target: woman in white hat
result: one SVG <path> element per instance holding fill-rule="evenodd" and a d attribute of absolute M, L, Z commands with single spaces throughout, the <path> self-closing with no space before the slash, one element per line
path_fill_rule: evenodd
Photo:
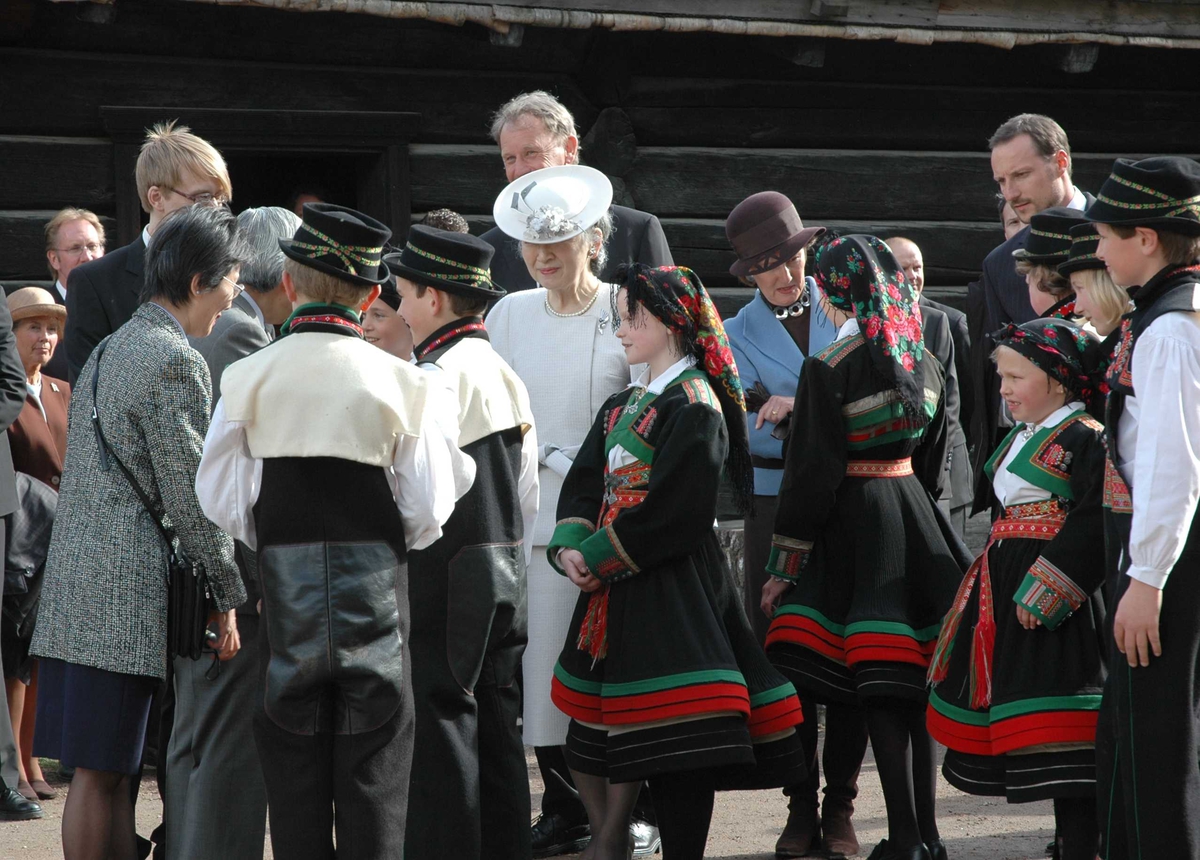
<path fill-rule="evenodd" d="M 544 549 L 553 531 L 561 484 L 602 403 L 631 382 L 630 370 L 611 318 L 611 295 L 618 288 L 599 279 L 611 230 L 612 185 L 601 172 L 577 164 L 541 169 L 517 178 L 501 193 L 493 206 L 496 226 L 519 243 L 521 255 L 538 288 L 509 294 L 495 305 L 486 321 L 493 346 L 527 386 L 538 435 L 540 497 L 532 561 L 528 571 L 529 640 L 523 663 L 523 732 L 525 743 L 535 747 L 548 790 L 534 836 L 538 848 L 543 840 L 576 850 L 587 842 L 588 831 L 581 807 L 572 797 L 554 802 L 555 774 L 570 780 L 560 748 L 565 742 L 569 719 L 550 702 L 550 682 L 578 596 L 578 589 L 550 566 Z M 556 832 L 538 833 L 538 827 Z"/>
<path fill-rule="evenodd" d="M 65 323 L 66 309 L 47 291 L 37 287 L 24 287 L 7 296 L 17 350 L 26 372 L 27 399 L 17 419 L 8 429 L 10 448 L 15 470 L 30 475 L 56 492 L 60 481 L 66 449 L 67 417 L 71 391 L 68 382 L 42 374 L 41 370 L 54 354 Z M 19 792 L 29 800 L 52 799 L 57 794 L 47 783 L 32 749 L 37 697 L 37 664 L 29 652 L 36 612 L 35 594 L 40 593 L 40 581 L 36 588 L 30 588 L 25 595 L 15 596 L 11 605 L 7 604 L 0 630 L 8 706 L 18 750 Z"/>

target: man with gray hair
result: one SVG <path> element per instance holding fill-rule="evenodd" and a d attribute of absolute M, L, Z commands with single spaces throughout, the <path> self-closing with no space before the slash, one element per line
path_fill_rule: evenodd
<path fill-rule="evenodd" d="M 520 94 L 500 107 L 493 117 L 490 135 L 499 146 L 506 177 L 509 182 L 536 170 L 548 167 L 579 163 L 581 151 L 573 115 L 553 96 L 541 90 Z M 674 264 L 660 221 L 654 215 L 614 204 L 611 208 L 614 224 L 613 234 L 608 244 L 608 259 L 598 277 L 604 282 L 615 283 L 617 270 L 622 263 L 640 262 L 653 267 Z M 495 227 L 480 237 L 496 249 L 491 268 L 492 278 L 509 292 L 532 289 L 537 286 L 521 256 L 517 242 Z"/>
<path fill-rule="evenodd" d="M 178 658 L 174 660 L 175 719 L 167 756 L 166 820 L 168 852 L 175 857 L 221 857 L 230 860 L 263 860 L 267 798 L 252 727 L 259 673 L 257 568 L 254 552 L 238 541 L 234 552 L 249 599 L 236 611 L 243 646 L 237 658 L 219 665 L 219 673 L 209 661 Z M 302 220 L 290 211 L 279 207 L 248 208 L 238 216 L 239 230 L 254 251 L 240 271 L 239 280 L 246 288 L 218 319 L 208 337 L 188 340 L 207 361 L 212 379 L 214 408 L 219 397 L 222 374 L 228 365 L 272 342 L 275 327 L 285 322 L 292 308 L 282 288 L 284 258 L 278 240 L 292 238 Z"/>

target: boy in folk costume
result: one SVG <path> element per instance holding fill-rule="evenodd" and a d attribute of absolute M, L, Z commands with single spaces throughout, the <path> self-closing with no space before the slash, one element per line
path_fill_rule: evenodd
<path fill-rule="evenodd" d="M 931 736 L 948 747 L 942 770 L 950 784 L 969 794 L 1006 797 L 1012 803 L 1053 799 L 1060 860 L 1094 860 L 1097 851 L 1095 742 L 1097 713 L 1105 674 L 1103 639 L 1105 613 L 1100 591 L 1105 576 L 1101 502 L 1104 470 L 1102 426 L 1084 411 L 1097 392 L 1084 362 L 1098 341 L 1071 321 L 1043 318 L 993 333 L 1001 394 L 1016 423 L 984 468 L 1003 513 L 993 524 L 989 542 L 964 579 L 943 624 L 928 674 L 933 684 L 926 718 Z"/>
<path fill-rule="evenodd" d="M 308 204 L 296 236 L 279 242 L 286 256 L 283 286 L 294 307 L 281 339 L 227 368 L 197 477 L 197 493 L 207 516 L 258 553 L 265 658 L 262 709 L 255 717 L 255 733 L 268 794 L 272 843 L 277 857 L 326 859 L 332 856 L 335 825 L 338 858 L 402 857 L 403 852 L 414 722 L 410 667 L 406 553 L 432 544 L 474 478 L 474 463 L 457 448 L 456 404 L 438 379 L 364 342 L 359 315 L 379 294 L 381 283 L 391 277 L 381 259 L 389 228 L 359 212 L 327 204 Z"/>
<path fill-rule="evenodd" d="M 527 768 L 518 720 L 521 704 L 515 677 L 527 642 L 526 570 L 532 530 L 538 509 L 537 444 L 526 386 L 491 347 L 482 317 L 488 303 L 505 295 L 489 278 L 493 247 L 473 236 L 414 225 L 402 251 L 384 260 L 398 279 L 399 311 L 412 330 L 418 364 L 445 378 L 458 395 L 459 446 L 476 462 L 476 480 L 444 526 L 443 536 L 426 549 L 412 553 L 409 580 L 416 729 L 409 810 L 414 821 L 438 824 L 409 830 L 405 853 L 407 860 L 530 857 L 530 803 Z"/>
<path fill-rule="evenodd" d="M 1107 541 L 1121 545 L 1118 568 L 1109 572 L 1109 595 L 1114 604 L 1110 660 L 1097 735 L 1098 804 L 1101 829 L 1101 855 L 1111 860 L 1159 857 L 1200 859 L 1200 573 L 1200 528 L 1195 523 L 1200 486 L 1200 387 L 1200 164 L 1184 157 L 1158 157 L 1135 162 L 1119 158 L 1086 215 L 1101 235 L 1096 252 L 1119 287 L 1134 287 L 1134 310 L 1122 319 L 1120 341 L 1107 374 L 1110 393 L 1106 423 L 1107 460 L 1104 497 Z"/>

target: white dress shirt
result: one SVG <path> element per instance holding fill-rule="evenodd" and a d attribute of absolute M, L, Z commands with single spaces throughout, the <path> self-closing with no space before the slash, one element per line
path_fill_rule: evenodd
<path fill-rule="evenodd" d="M 442 535 L 442 527 L 452 513 L 456 502 L 471 488 L 476 472 L 474 461 L 456 446 L 458 403 L 452 391 L 444 386 L 430 386 L 418 436 L 399 435 L 392 462 L 385 472 L 403 522 L 407 550 L 425 549 Z M 262 461 L 250 454 L 244 422 L 230 421 L 225 414 L 225 402 L 222 398 L 214 411 L 196 478 L 197 497 L 206 516 L 233 537 L 254 550 L 257 546 L 253 509 L 261 489 Z"/>
<path fill-rule="evenodd" d="M 64 285 L 60 281 L 56 280 L 55 287 L 64 302 L 67 297 L 67 291 Z"/>
<path fill-rule="evenodd" d="M 1022 458 L 1025 449 L 1034 443 L 1033 437 L 1026 441 L 1018 429 L 1016 438 L 1001 462 L 997 465 L 992 483 L 995 494 L 1000 503 L 1006 507 L 1046 500 L 1052 496 L 1050 492 L 1031 483 L 1009 470 L 1012 464 Z M 1037 425 L 1037 430 L 1056 427 L 1074 412 L 1084 410 L 1084 405 L 1080 402 L 1069 402 L 1053 412 Z"/>
<path fill-rule="evenodd" d="M 1133 386 L 1137 396 L 1127 398 L 1117 429 L 1119 469 L 1131 491 L 1133 508 L 1129 553 L 1131 564 L 1128 575 L 1155 588 L 1163 588 L 1182 551 L 1196 513 L 1200 490 L 1200 313 L 1173 312 L 1157 318 L 1137 339 L 1132 365 Z"/>

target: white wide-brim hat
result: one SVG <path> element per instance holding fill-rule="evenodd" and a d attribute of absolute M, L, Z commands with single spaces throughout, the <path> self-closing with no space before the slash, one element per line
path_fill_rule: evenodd
<path fill-rule="evenodd" d="M 509 184 L 496 199 L 493 209 L 494 222 L 506 235 L 524 242 L 536 244 L 552 244 L 578 236 L 601 219 L 611 206 L 613 194 L 611 181 L 598 170 L 580 165 L 564 165 L 546 168 L 526 174 Z"/>

